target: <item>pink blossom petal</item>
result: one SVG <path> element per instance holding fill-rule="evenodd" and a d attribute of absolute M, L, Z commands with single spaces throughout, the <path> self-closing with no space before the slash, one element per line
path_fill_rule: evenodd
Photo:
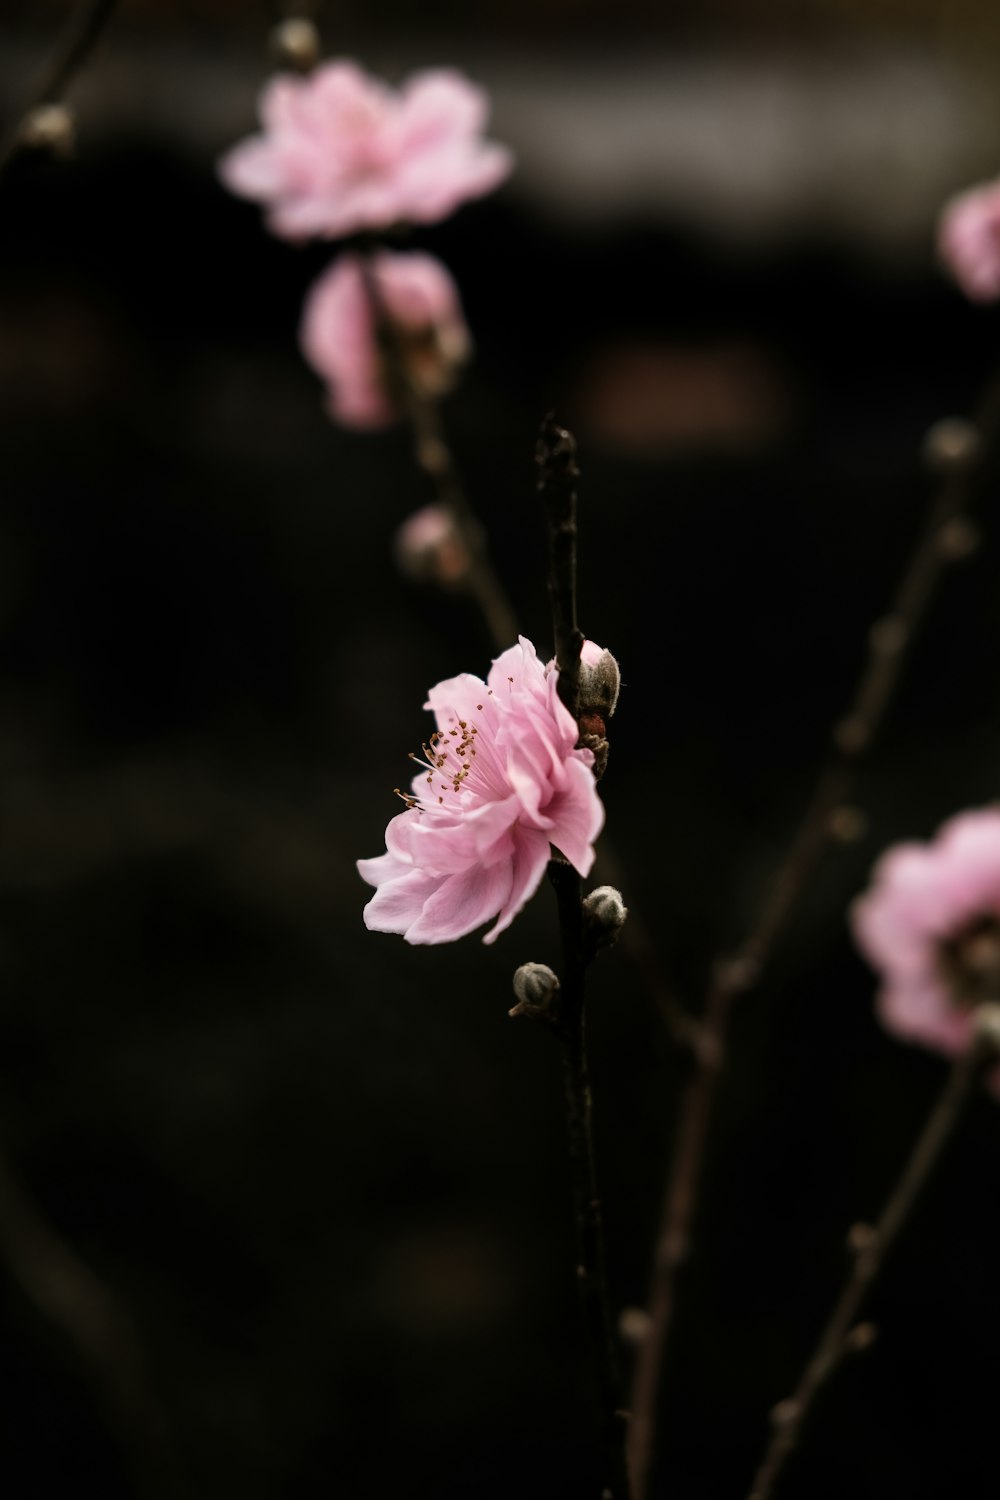
<path fill-rule="evenodd" d="M 407 221 L 426 223 L 445 217 L 466 200 L 492 190 L 510 172 L 510 153 L 481 137 L 488 107 L 484 92 L 454 71 L 438 70 L 417 75 L 398 93 L 348 60 L 326 62 L 306 78 L 283 74 L 264 87 L 258 107 L 264 131 L 230 151 L 219 170 L 231 190 L 265 204 L 273 232 L 292 238 L 314 235 L 333 238 Z"/>
<path fill-rule="evenodd" d="M 900 1036 L 951 1055 L 963 1050 L 970 1040 L 973 1010 L 983 982 L 980 970 L 959 970 L 963 933 L 980 922 L 1000 922 L 1000 811 L 988 809 L 963 814 L 947 822 L 928 845 L 903 844 L 888 852 L 875 866 L 871 888 L 851 907 L 851 923 L 860 949 L 882 976 L 877 1012 L 886 1027 Z"/>
<path fill-rule="evenodd" d="M 375 894 L 364 908 L 363 916 L 366 927 L 372 931 L 405 935 L 419 918 L 428 901 L 441 884 L 441 878 L 429 875 L 422 870 L 412 869 L 379 884 Z M 358 861 L 371 867 L 376 861 Z"/>
<path fill-rule="evenodd" d="M 510 893 L 513 875 L 511 861 L 501 861 L 491 866 L 474 866 L 468 871 L 448 878 L 427 898 L 420 915 L 405 932 L 406 941 L 415 944 L 431 944 L 452 941 L 468 934 L 487 921 L 504 905 Z"/>
<path fill-rule="evenodd" d="M 581 873 L 589 873 L 594 857 L 593 843 L 603 824 L 603 809 L 595 788 L 590 751 L 576 748 L 576 727 L 556 696 L 556 680 L 542 665 L 531 642 L 522 636 L 517 645 L 497 658 L 490 676 L 495 689 L 468 673 L 447 680 L 430 689 L 425 707 L 435 714 L 438 727 L 425 749 L 427 768 L 413 777 L 413 805 L 390 821 L 386 833 L 386 857 L 360 862 L 361 873 L 374 883 L 393 888 L 385 911 L 376 905 L 374 915 L 391 931 L 402 931 L 409 942 L 447 942 L 496 917 L 489 941 L 505 928 L 538 886 L 554 841 Z M 428 884 L 408 879 L 418 872 Z"/>
<path fill-rule="evenodd" d="M 542 833 L 526 828 L 518 828 L 514 834 L 515 844 L 512 881 L 509 895 L 500 912 L 494 927 L 484 936 L 483 943 L 492 944 L 500 934 L 509 927 L 514 918 L 536 891 L 544 876 L 551 853 L 548 838 Z"/>

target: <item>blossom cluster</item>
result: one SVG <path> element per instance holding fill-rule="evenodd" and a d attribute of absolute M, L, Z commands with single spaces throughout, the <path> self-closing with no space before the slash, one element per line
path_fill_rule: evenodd
<path fill-rule="evenodd" d="M 281 74 L 264 87 L 259 106 L 262 132 L 235 145 L 220 161 L 220 178 L 234 193 L 264 204 L 272 232 L 287 239 L 344 239 L 441 221 L 466 201 L 492 191 L 511 171 L 511 156 L 504 146 L 482 139 L 489 105 L 485 93 L 452 69 L 419 72 L 397 91 L 348 60 L 333 60 L 304 77 Z M 327 410 L 343 424 L 370 429 L 393 421 L 399 405 L 386 370 L 379 325 L 385 323 L 408 382 L 431 395 L 444 391 L 469 350 L 469 340 L 455 283 L 441 262 L 424 253 L 384 251 L 372 256 L 344 254 L 308 294 L 301 332 L 302 352 L 328 386 Z"/>

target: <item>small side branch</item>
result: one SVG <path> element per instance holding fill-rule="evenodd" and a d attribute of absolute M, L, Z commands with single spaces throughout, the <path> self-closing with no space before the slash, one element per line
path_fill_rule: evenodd
<path fill-rule="evenodd" d="M 434 486 L 436 503 L 449 519 L 468 559 L 467 581 L 498 652 L 516 643 L 518 630 L 515 612 L 489 557 L 482 528 L 465 493 L 451 449 L 446 437 L 438 403 L 414 385 L 397 328 L 384 310 L 372 259 L 371 242 L 359 246 L 362 272 L 392 393 L 408 418 L 414 436 L 414 454 L 417 464 Z"/>
<path fill-rule="evenodd" d="M 24 119 L 34 109 L 45 104 L 55 104 L 62 101 L 73 79 L 87 61 L 116 8 L 117 0 L 90 0 L 77 6 L 21 110 L 16 123 L 9 131 L 0 149 L 0 174 L 4 171 L 23 144 L 22 128 Z"/>
<path fill-rule="evenodd" d="M 673 1160 L 664 1195 L 652 1273 L 649 1331 L 638 1352 L 633 1383 L 630 1464 L 637 1500 L 648 1500 L 655 1457 L 655 1432 L 662 1373 L 676 1305 L 677 1278 L 690 1253 L 692 1232 L 700 1194 L 706 1144 L 725 1058 L 730 1016 L 736 1001 L 755 984 L 784 932 L 837 829 L 837 815 L 849 798 L 858 766 L 874 742 L 944 570 L 967 550 L 972 529 L 964 517 L 1000 425 L 1000 380 L 988 388 L 974 424 L 956 421 L 939 424 L 928 436 L 928 460 L 941 478 L 924 527 L 905 568 L 889 611 L 869 631 L 867 658 L 847 713 L 833 728 L 829 756 L 807 809 L 768 888 L 755 925 L 733 955 L 715 964 L 693 1047 L 696 1067 L 682 1095 Z"/>
<path fill-rule="evenodd" d="M 981 1031 L 965 1054 L 954 1064 L 946 1088 L 932 1113 L 875 1229 L 857 1225 L 850 1242 L 855 1256 L 854 1267 L 793 1396 L 777 1405 L 772 1414 L 774 1431 L 769 1448 L 753 1482 L 748 1500 L 770 1500 L 787 1462 L 799 1444 L 802 1428 L 821 1392 L 851 1349 L 862 1348 L 870 1341 L 871 1329 L 856 1322 L 869 1292 L 884 1267 L 886 1257 L 907 1222 L 933 1170 L 962 1117 L 965 1106 L 986 1065 L 996 1057 L 995 1040 Z"/>

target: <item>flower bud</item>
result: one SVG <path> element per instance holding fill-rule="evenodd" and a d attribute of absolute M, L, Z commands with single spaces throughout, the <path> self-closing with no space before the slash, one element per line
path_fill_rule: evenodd
<path fill-rule="evenodd" d="M 270 49 L 279 67 L 288 68 L 299 73 L 308 73 L 317 63 L 320 53 L 320 38 L 315 24 L 306 17 L 290 17 L 278 24 L 271 33 L 269 40 Z"/>
<path fill-rule="evenodd" d="M 552 969 L 542 963 L 530 962 L 519 966 L 513 977 L 513 988 L 517 1003 L 509 1012 L 510 1016 L 525 1015 L 535 1018 L 552 1019 L 553 1006 L 560 987 L 559 979 Z"/>
<path fill-rule="evenodd" d="M 33 108 L 23 118 L 18 129 L 18 140 L 24 148 L 48 152 L 57 157 L 66 158 L 72 156 L 75 145 L 75 125 L 73 113 L 69 107 L 61 103 L 43 103 Z"/>
<path fill-rule="evenodd" d="M 419 581 L 430 582 L 446 587 L 457 585 L 467 577 L 470 566 L 469 552 L 450 515 L 440 505 L 428 505 L 413 514 L 398 529 L 394 538 L 394 552 L 397 564 L 403 573 Z"/>
<path fill-rule="evenodd" d="M 581 713 L 597 714 L 606 719 L 613 715 L 617 703 L 621 682 L 619 664 L 610 652 L 587 640 L 584 644 L 581 652 L 579 676 L 579 704 Z"/>
<path fill-rule="evenodd" d="M 978 459 L 981 449 L 981 438 L 978 428 L 970 421 L 961 417 L 942 418 L 931 426 L 925 436 L 923 444 L 924 462 L 931 471 L 940 476 L 945 476 L 968 469 Z"/>
<path fill-rule="evenodd" d="M 616 942 L 626 919 L 627 911 L 620 892 L 612 886 L 601 886 L 592 891 L 583 901 L 584 921 L 591 940 L 598 948 L 609 947 Z"/>
<path fill-rule="evenodd" d="M 991 1002 L 979 1005 L 975 1012 L 974 1025 L 976 1035 L 989 1043 L 998 1054 L 1000 1054 L 1000 1005 Z"/>

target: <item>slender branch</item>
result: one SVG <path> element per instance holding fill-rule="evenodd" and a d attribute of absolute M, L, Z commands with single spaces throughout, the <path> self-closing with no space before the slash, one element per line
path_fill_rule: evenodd
<path fill-rule="evenodd" d="M 84 65 L 116 8 L 117 0 L 89 0 L 76 6 L 50 57 L 44 66 L 26 102 L 0 148 L 0 174 L 4 171 L 21 147 L 23 121 L 30 111 L 43 104 L 55 104 L 62 100 L 74 77 Z"/>
<path fill-rule="evenodd" d="M 20 1184 L 4 1152 L 0 1148 L 0 1262 L 15 1285 L 73 1350 L 82 1369 L 87 1373 L 132 1475 L 136 1495 L 145 1500 L 174 1500 L 184 1493 L 162 1414 L 151 1391 L 137 1334 L 130 1320 L 106 1286 L 45 1221 Z"/>
<path fill-rule="evenodd" d="M 996 1057 L 995 1039 L 979 1031 L 970 1047 L 954 1064 L 945 1088 L 924 1128 L 875 1229 L 857 1225 L 850 1239 L 855 1258 L 851 1273 L 793 1396 L 777 1405 L 772 1414 L 774 1434 L 751 1488 L 749 1500 L 771 1500 L 780 1475 L 799 1442 L 802 1428 L 819 1394 L 851 1349 L 867 1347 L 872 1332 L 868 1325 L 856 1325 L 856 1320 L 890 1250 L 910 1216 L 934 1168 L 960 1120 L 966 1104 L 986 1064 Z"/>
<path fill-rule="evenodd" d="M 584 637 L 577 623 L 576 606 L 576 483 L 579 473 L 576 463 L 576 444 L 572 433 L 557 425 L 550 413 L 543 422 L 536 446 L 535 458 L 538 469 L 538 487 L 548 518 L 549 550 L 549 591 L 553 622 L 555 655 L 559 673 L 559 697 L 576 718 L 579 693 L 579 666 Z"/>
<path fill-rule="evenodd" d="M 838 828 L 836 814 L 850 794 L 856 769 L 875 739 L 941 575 L 950 562 L 968 550 L 969 536 L 961 521 L 1000 425 L 1000 380 L 988 387 L 974 426 L 963 422 L 941 424 L 929 434 L 929 458 L 942 476 L 924 528 L 905 567 L 888 614 L 877 621 L 869 633 L 867 657 L 847 714 L 834 726 L 828 759 L 807 809 L 767 890 L 756 924 L 731 957 L 715 963 L 694 1047 L 696 1067 L 682 1093 L 674 1154 L 665 1191 L 653 1263 L 649 1330 L 637 1353 L 631 1401 L 630 1464 L 637 1500 L 647 1500 L 656 1456 L 655 1433 L 661 1378 L 674 1315 L 678 1274 L 690 1255 L 692 1230 L 701 1186 L 706 1144 L 725 1056 L 729 1021 L 734 1003 L 757 982 Z"/>
<path fill-rule="evenodd" d="M 549 875 L 557 896 L 562 949 L 562 969 L 557 1019 L 554 1028 L 562 1047 L 564 1083 L 577 1230 L 577 1278 L 591 1346 L 603 1450 L 602 1500 L 630 1500 L 625 1454 L 625 1426 L 614 1329 L 609 1302 L 601 1202 L 598 1188 L 592 1124 L 592 1103 L 585 1040 L 585 974 L 596 950 L 585 929 L 581 876 L 560 855 L 550 860 Z M 549 586 L 560 696 L 575 718 L 579 691 L 579 664 L 583 638 L 576 619 L 576 444 L 571 434 L 548 418 L 543 424 L 535 453 L 539 471 L 538 488 L 546 511 L 549 537 Z"/>
<path fill-rule="evenodd" d="M 468 584 L 498 650 L 503 650 L 516 642 L 518 633 L 516 615 L 489 558 L 481 528 L 463 488 L 451 448 L 447 442 L 438 403 L 415 386 L 396 325 L 385 312 L 379 291 L 370 244 L 360 243 L 360 264 L 393 394 L 405 411 L 415 438 L 414 459 L 434 485 L 437 505 L 446 513 L 469 559 Z"/>

